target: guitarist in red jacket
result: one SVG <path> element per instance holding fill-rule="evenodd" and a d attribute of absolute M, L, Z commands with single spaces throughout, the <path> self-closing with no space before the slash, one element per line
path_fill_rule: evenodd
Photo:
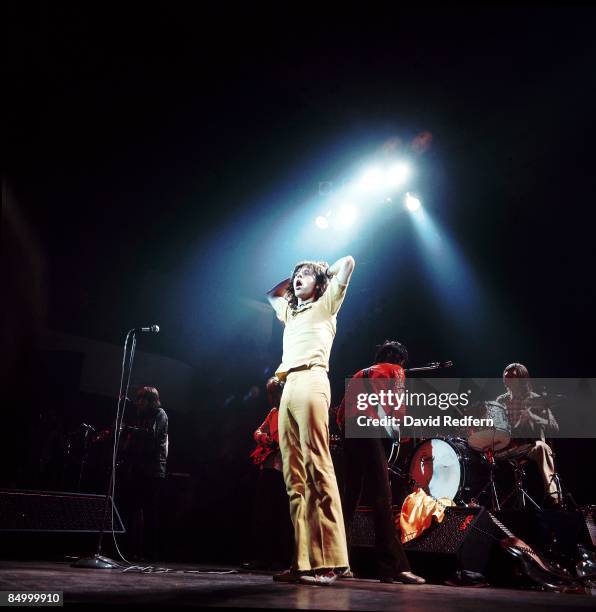
<path fill-rule="evenodd" d="M 251 455 L 254 464 L 259 466 L 261 470 L 266 468 L 275 469 L 281 472 L 282 470 L 281 456 L 279 448 L 278 419 L 278 408 L 283 388 L 283 384 L 276 377 L 272 377 L 267 382 L 267 392 L 269 403 L 271 409 L 263 423 L 256 429 L 253 436 L 257 446 Z"/>
<path fill-rule="evenodd" d="M 292 528 L 283 477 L 281 454 L 279 448 L 278 423 L 278 408 L 284 386 L 275 376 L 266 381 L 267 395 L 271 409 L 264 421 L 254 432 L 254 438 L 257 446 L 251 455 L 254 464 L 259 467 L 259 475 L 255 493 L 252 546 L 253 550 L 253 560 L 243 565 L 244 569 L 270 569 L 277 570 L 287 566 L 291 558 L 292 536 Z"/>

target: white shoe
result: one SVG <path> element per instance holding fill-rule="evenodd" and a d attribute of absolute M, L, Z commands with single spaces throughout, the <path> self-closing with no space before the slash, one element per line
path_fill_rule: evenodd
<path fill-rule="evenodd" d="M 304 575 L 300 577 L 300 583 L 314 585 L 328 586 L 332 584 L 337 580 L 338 576 L 333 569 L 323 573 L 316 573 L 316 572 L 312 575 Z"/>

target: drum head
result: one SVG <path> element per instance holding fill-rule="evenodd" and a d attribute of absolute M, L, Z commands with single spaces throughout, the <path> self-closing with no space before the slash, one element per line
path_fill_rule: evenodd
<path fill-rule="evenodd" d="M 454 500 L 458 493 L 462 477 L 462 470 L 458 454 L 453 446 L 446 441 L 439 439 L 430 439 L 421 443 L 415 450 L 409 465 L 409 476 L 430 495 L 436 498 L 444 497 Z"/>

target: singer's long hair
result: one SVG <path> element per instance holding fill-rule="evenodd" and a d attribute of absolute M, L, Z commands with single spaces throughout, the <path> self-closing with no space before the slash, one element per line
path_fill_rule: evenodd
<path fill-rule="evenodd" d="M 161 407 L 161 404 L 158 390 L 154 387 L 149 386 L 145 386 L 138 389 L 136 395 L 137 399 L 145 399 L 148 404 L 148 408 L 153 411 L 154 410 Z"/>
<path fill-rule="evenodd" d="M 286 297 L 291 308 L 296 309 L 298 304 L 298 299 L 294 292 L 294 280 L 300 269 L 306 268 L 315 275 L 315 290 L 314 301 L 318 300 L 327 288 L 330 279 L 327 273 L 329 266 L 327 262 L 303 261 L 296 265 L 290 279 L 290 284 L 286 292 Z"/>

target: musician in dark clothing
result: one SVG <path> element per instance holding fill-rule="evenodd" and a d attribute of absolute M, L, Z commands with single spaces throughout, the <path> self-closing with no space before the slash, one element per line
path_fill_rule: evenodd
<path fill-rule="evenodd" d="M 127 527 L 131 535 L 132 553 L 133 558 L 155 560 L 159 557 L 159 512 L 161 491 L 166 474 L 166 465 L 168 453 L 168 418 L 161 405 L 158 390 L 153 387 L 142 387 L 137 392 L 134 403 L 136 410 L 136 420 L 134 426 L 125 428 L 124 434 L 122 477 L 123 492 L 129 523 Z"/>
<path fill-rule="evenodd" d="M 422 584 L 426 581 L 412 572 L 400 540 L 393 517 L 391 492 L 387 460 L 382 438 L 357 438 L 345 437 L 344 442 L 345 477 L 344 512 L 346 531 L 349 547 L 351 538 L 350 532 L 355 512 L 363 492 L 365 480 L 371 492 L 375 533 L 375 545 L 380 582 L 390 583 L 396 581 L 412 584 Z M 353 384 L 367 384 L 372 391 L 380 389 L 384 380 L 393 379 L 395 390 L 405 390 L 405 372 L 404 367 L 408 357 L 407 349 L 400 342 L 386 340 L 377 350 L 374 365 L 356 373 L 352 378 L 359 380 L 366 378 L 365 383 L 357 382 Z M 345 396 L 337 412 L 337 421 L 341 431 L 345 433 L 345 419 L 354 417 L 354 407 L 347 405 Z"/>

